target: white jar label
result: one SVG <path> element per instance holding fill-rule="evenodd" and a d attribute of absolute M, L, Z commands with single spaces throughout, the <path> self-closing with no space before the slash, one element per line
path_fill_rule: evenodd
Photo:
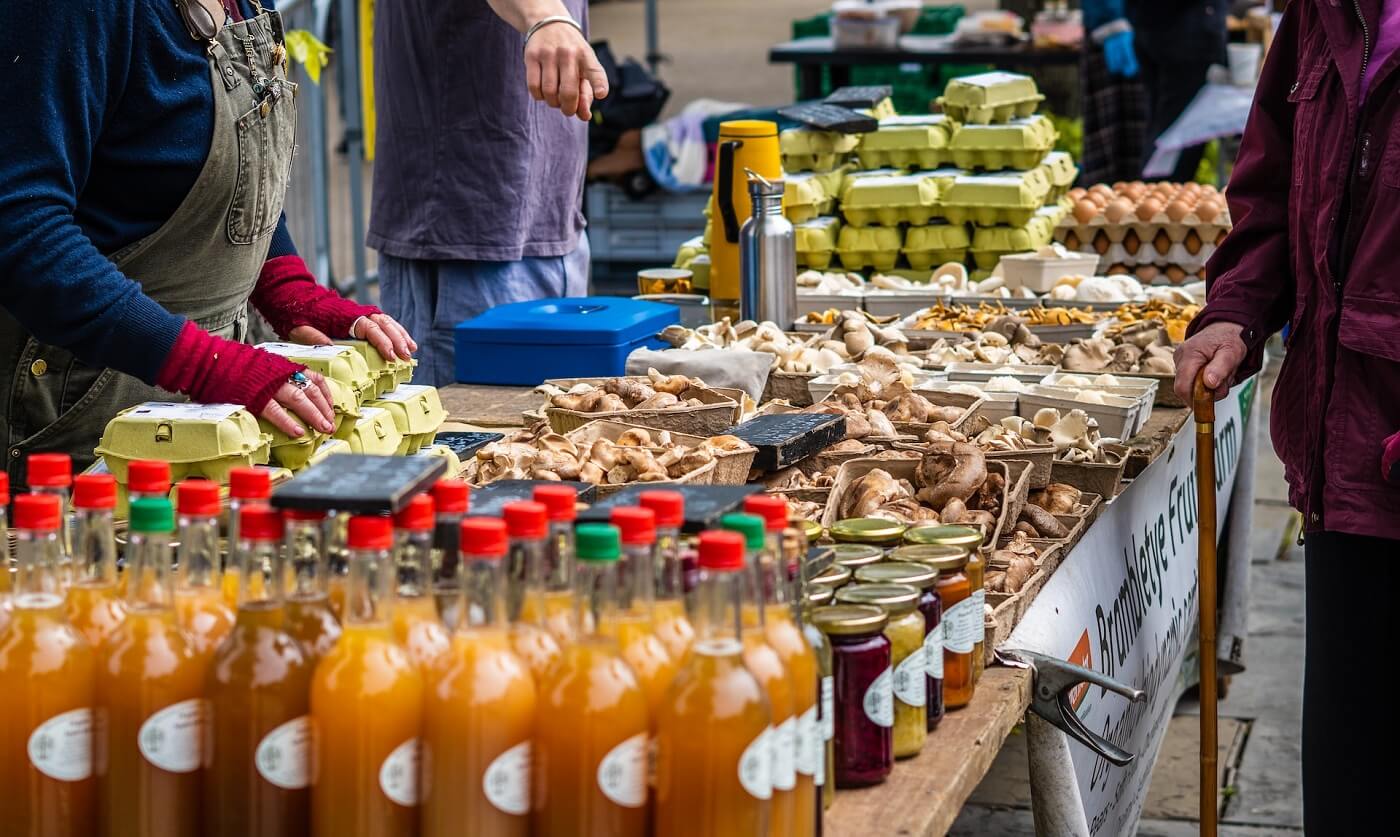
<path fill-rule="evenodd" d="M 773 728 L 769 725 L 745 748 L 738 765 L 738 774 L 742 786 L 754 798 L 762 800 L 770 799 L 772 795 L 772 778 L 773 756 L 772 750 Z"/>
<path fill-rule="evenodd" d="M 774 747 L 774 763 L 772 783 L 775 790 L 785 791 L 793 789 L 796 782 L 797 718 L 789 717 L 775 728 Z"/>
<path fill-rule="evenodd" d="M 190 699 L 166 707 L 152 714 L 142 725 L 138 733 L 138 747 L 144 758 L 157 768 L 174 773 L 187 773 L 195 770 L 201 766 L 201 748 L 208 711 L 208 702 L 202 699 Z"/>
<path fill-rule="evenodd" d="M 815 776 L 818 770 L 818 766 L 822 761 L 821 754 L 822 742 L 817 714 L 818 710 L 815 703 L 799 717 L 797 725 L 798 745 L 796 761 L 796 772 L 802 775 Z"/>
<path fill-rule="evenodd" d="M 823 787 L 827 781 L 826 766 L 826 751 L 827 745 L 825 741 L 818 741 L 818 745 L 816 763 L 816 768 L 814 776 L 814 784 L 819 788 Z"/>
<path fill-rule="evenodd" d="M 893 699 L 893 670 L 887 667 L 868 687 L 863 698 L 863 707 L 868 720 L 881 727 L 892 727 L 894 722 Z"/>
<path fill-rule="evenodd" d="M 977 640 L 973 632 L 972 616 L 974 603 L 970 597 L 955 604 L 944 613 L 945 632 L 944 641 L 946 649 L 955 653 L 971 653 Z"/>
<path fill-rule="evenodd" d="M 985 588 L 973 591 L 972 598 L 974 605 L 973 609 L 975 617 L 973 628 L 975 638 L 975 642 L 983 642 L 985 638 L 985 617 L 986 597 Z"/>
<path fill-rule="evenodd" d="M 821 733 L 824 741 L 829 741 L 833 739 L 835 730 L 834 703 L 834 676 L 829 675 L 821 677 Z"/>
<path fill-rule="evenodd" d="M 84 707 L 56 715 L 39 725 L 30 735 L 27 748 L 30 761 L 37 770 L 50 778 L 61 781 L 80 781 L 89 778 L 92 773 L 93 714 L 90 708 Z"/>
<path fill-rule="evenodd" d="M 415 737 L 404 742 L 394 749 L 385 759 L 379 771 L 379 781 L 381 789 L 390 800 L 403 807 L 413 807 L 418 805 L 420 800 L 419 781 L 422 754 L 419 739 Z"/>
<path fill-rule="evenodd" d="M 923 645 L 906 656 L 896 667 L 894 673 L 894 694 L 901 702 L 909 706 L 920 707 L 927 705 L 927 665 Z"/>
<path fill-rule="evenodd" d="M 928 665 L 927 673 L 929 677 L 940 680 L 943 678 L 944 664 L 944 621 L 940 620 L 939 624 L 925 635 L 924 645 L 926 654 L 926 661 Z"/>
<path fill-rule="evenodd" d="M 597 780 L 600 788 L 606 797 L 620 806 L 633 808 L 642 807 L 646 800 L 648 757 L 648 737 L 646 733 L 640 733 L 623 741 L 602 758 L 597 771 Z"/>
<path fill-rule="evenodd" d="M 505 751 L 490 764 L 483 775 L 483 792 L 492 805 L 505 813 L 513 815 L 523 815 L 529 812 L 529 775 L 531 764 L 531 743 L 527 740 Z"/>
<path fill-rule="evenodd" d="M 278 726 L 272 730 L 261 740 L 255 752 L 255 765 L 260 775 L 269 783 L 282 789 L 297 790 L 309 787 L 310 781 L 311 726 L 309 716 L 301 716 Z"/>

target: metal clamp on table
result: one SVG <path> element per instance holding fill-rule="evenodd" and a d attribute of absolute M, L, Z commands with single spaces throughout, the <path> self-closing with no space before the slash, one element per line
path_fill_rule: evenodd
<path fill-rule="evenodd" d="M 1034 677 L 1030 710 L 1114 765 L 1124 766 L 1135 760 L 1135 754 L 1126 751 L 1088 729 L 1078 717 L 1071 702 L 1071 691 L 1085 683 L 1101 687 L 1127 698 L 1131 702 L 1146 702 L 1146 692 L 1131 688 L 1094 671 L 1056 658 L 1025 650 L 999 650 L 996 655 L 1006 665 L 1029 669 Z"/>

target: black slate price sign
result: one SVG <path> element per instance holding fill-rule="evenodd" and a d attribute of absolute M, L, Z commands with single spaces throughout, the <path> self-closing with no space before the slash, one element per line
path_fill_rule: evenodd
<path fill-rule="evenodd" d="M 805 103 L 784 107 L 777 110 L 780 116 L 817 130 L 828 131 L 851 134 L 872 132 L 878 129 L 878 121 L 872 117 L 848 108 L 826 103 Z"/>
<path fill-rule="evenodd" d="M 355 513 L 392 513 L 401 510 L 413 495 L 427 489 L 446 472 L 447 462 L 442 457 L 420 456 L 405 457 L 346 454 L 332 456 L 296 475 L 292 480 L 277 487 L 272 494 L 271 503 L 278 508 L 333 509 Z"/>
<path fill-rule="evenodd" d="M 434 444 L 448 446 L 458 457 L 464 463 L 473 457 L 480 448 L 504 438 L 503 434 L 499 433 L 479 432 L 442 432 L 435 435 Z"/>
<path fill-rule="evenodd" d="M 768 472 L 781 470 L 842 440 L 846 431 L 844 417 L 830 414 L 810 413 L 786 413 L 757 416 L 727 431 L 758 449 L 753 466 Z"/>
<path fill-rule="evenodd" d="M 596 486 L 581 482 L 565 482 L 534 480 L 500 480 L 472 490 L 469 503 L 469 516 L 499 516 L 504 505 L 512 502 L 532 500 L 534 488 L 541 485 L 569 485 L 578 492 L 578 502 L 586 504 L 591 502 L 596 495 Z"/>
<path fill-rule="evenodd" d="M 891 85 L 865 85 L 863 86 L 844 86 L 837 89 L 827 96 L 823 101 L 828 104 L 857 109 L 869 109 L 885 99 L 890 98 L 894 92 Z"/>
<path fill-rule="evenodd" d="M 607 522 L 613 508 L 638 505 L 638 495 L 645 491 L 665 490 L 680 492 L 684 497 L 685 520 L 684 531 L 692 532 L 718 527 L 719 519 L 725 514 L 741 510 L 744 498 L 763 489 L 758 485 L 730 486 L 701 486 L 664 484 L 630 485 L 600 501 L 579 514 L 580 521 Z"/>

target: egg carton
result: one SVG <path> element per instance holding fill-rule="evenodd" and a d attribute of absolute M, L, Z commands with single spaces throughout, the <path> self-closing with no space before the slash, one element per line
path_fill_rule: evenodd
<path fill-rule="evenodd" d="M 351 339 L 334 341 L 336 346 L 350 349 L 359 354 L 364 361 L 371 375 L 375 377 L 375 391 L 377 395 L 384 395 L 400 385 L 408 383 L 412 380 L 413 369 L 417 364 L 416 360 L 387 360 L 368 341 Z"/>
<path fill-rule="evenodd" d="M 1031 76 L 997 71 L 961 77 L 949 81 L 942 96 L 936 100 L 943 111 L 959 122 L 978 124 L 987 124 L 1032 115 L 1044 99 Z"/>
<path fill-rule="evenodd" d="M 828 194 L 825 189 L 825 182 L 819 179 L 814 173 L 799 173 L 785 174 L 784 182 L 783 211 L 788 220 L 795 224 L 831 213 L 834 205 L 834 195 Z"/>
<path fill-rule="evenodd" d="M 978 175 L 964 175 L 957 178 L 941 195 L 940 204 L 944 215 L 951 223 L 971 223 L 980 226 L 993 226 L 1001 224 L 1017 227 L 1027 225 L 1043 206 L 1051 186 L 1043 170 L 1033 169 L 1025 171 Z"/>
<path fill-rule="evenodd" d="M 798 265 L 825 271 L 831 264 L 841 227 L 839 218 L 832 216 L 823 216 L 794 225 L 795 247 Z"/>
<path fill-rule="evenodd" d="M 1131 267 L 1150 265 L 1164 268 L 1170 265 L 1178 265 L 1188 273 L 1195 273 L 1203 268 L 1215 250 L 1215 246 L 1203 247 L 1195 254 L 1189 253 L 1183 245 L 1173 244 L 1166 253 L 1161 253 L 1154 247 L 1141 247 L 1131 252 L 1122 242 L 1112 245 L 1099 256 L 1099 273 L 1107 275 L 1107 268 L 1117 264 Z"/>
<path fill-rule="evenodd" d="M 382 370 L 371 370 L 363 354 L 354 347 L 340 344 L 315 346 L 278 342 L 266 342 L 256 346 L 262 350 L 285 357 L 347 387 L 354 396 L 348 402 L 333 389 L 334 402 L 332 406 L 339 412 L 349 413 L 364 401 L 377 395 L 381 386 Z M 384 391 L 392 389 L 392 382 Z"/>
<path fill-rule="evenodd" d="M 402 384 L 394 390 L 371 402 L 367 402 L 367 406 L 384 409 L 389 413 L 403 440 L 395 451 L 400 455 L 410 454 L 432 443 L 438 429 L 446 417 L 437 389 L 431 386 Z"/>
<path fill-rule="evenodd" d="M 696 257 L 707 253 L 708 249 L 702 236 L 696 236 L 682 243 L 678 248 L 672 267 L 677 268 L 689 268 Z"/>
<path fill-rule="evenodd" d="M 1080 409 L 1098 422 L 1098 428 L 1102 437 L 1123 440 L 1131 438 L 1139 427 L 1138 418 L 1143 407 L 1141 395 L 1131 398 L 1105 394 L 1103 404 L 1076 401 L 1076 391 L 1063 388 L 1043 385 L 1034 385 L 1019 397 L 1019 414 L 1024 418 L 1033 419 L 1037 411 L 1048 407 L 1056 409 L 1063 415 L 1074 409 Z"/>
<path fill-rule="evenodd" d="M 862 165 L 874 168 L 887 167 L 933 169 L 947 161 L 946 153 L 955 126 L 945 115 L 939 114 L 897 116 L 881 120 L 879 130 L 863 135 L 858 153 Z"/>
<path fill-rule="evenodd" d="M 1071 207 L 1066 199 L 1067 193 L 1079 175 L 1079 169 L 1068 152 L 1058 151 L 1050 151 L 1041 160 L 1040 167 L 1044 169 L 1052 185 L 1048 200 L 1059 204 L 1063 214 L 1067 214 Z"/>
<path fill-rule="evenodd" d="M 911 268 L 921 271 L 928 271 L 947 262 L 964 262 L 972 242 L 966 226 L 960 224 L 935 224 L 924 226 L 912 226 L 906 232 L 902 251 Z"/>
<path fill-rule="evenodd" d="M 1146 221 L 1138 219 L 1110 222 L 1101 214 L 1093 217 L 1087 223 L 1079 221 L 1072 215 L 1065 218 L 1061 225 L 1064 229 L 1063 236 L 1072 231 L 1080 242 L 1091 242 L 1102 233 L 1111 242 L 1121 241 L 1130 230 L 1143 240 L 1150 240 L 1163 230 L 1172 242 L 1182 241 L 1194 231 L 1203 243 L 1218 243 L 1231 228 L 1228 215 L 1218 216 L 1210 223 L 1191 222 L 1189 215 L 1180 222 L 1173 222 L 1164 214 L 1159 214 Z"/>
<path fill-rule="evenodd" d="M 1016 119 L 1004 124 L 988 125 L 966 125 L 959 128 L 950 143 L 948 157 L 955 164 L 966 169 L 980 169 L 992 171 L 1007 169 L 1028 169 L 1040 166 L 1055 142 L 1056 134 L 1053 124 L 1045 116 L 1033 116 L 1025 119 Z"/>
<path fill-rule="evenodd" d="M 850 190 L 856 183 L 869 178 L 884 178 L 909 174 L 906 170 L 901 168 L 886 167 L 882 168 L 870 168 L 846 169 L 839 193 L 839 198 L 842 203 L 848 200 Z M 926 174 L 933 175 L 934 171 Z"/>
<path fill-rule="evenodd" d="M 847 223 L 856 227 L 877 225 L 892 226 L 905 223 L 917 226 L 925 225 L 940 215 L 938 207 L 939 189 L 937 180 L 924 174 L 907 174 L 882 177 L 861 178 L 849 184 L 844 193 L 842 213 Z"/>
<path fill-rule="evenodd" d="M 95 449 L 120 484 L 128 483 L 128 468 L 131 461 L 145 459 L 164 461 L 170 463 L 172 480 L 177 481 L 189 477 L 200 477 L 226 484 L 229 471 L 234 467 L 266 464 L 269 459 L 271 437 L 263 432 L 256 418 L 239 404 L 199 404 L 164 402 L 146 402 L 121 411 L 108 422 Z"/>
<path fill-rule="evenodd" d="M 397 428 L 394 418 L 387 409 L 366 406 L 362 409 L 360 417 L 340 428 L 336 431 L 335 438 L 348 442 L 353 453 L 376 455 L 395 455 L 403 442 L 402 434 Z"/>
<path fill-rule="evenodd" d="M 875 270 L 889 270 L 895 267 L 904 238 L 902 231 L 896 226 L 878 226 L 866 227 L 846 226 L 841 228 L 836 251 L 845 269 L 858 271 L 869 267 Z"/>
<path fill-rule="evenodd" d="M 817 130 L 810 128 L 790 128 L 780 132 L 779 137 L 780 154 L 785 155 L 806 155 L 830 153 L 847 154 L 854 152 L 861 142 L 861 134 Z M 784 165 L 785 170 L 790 170 Z"/>

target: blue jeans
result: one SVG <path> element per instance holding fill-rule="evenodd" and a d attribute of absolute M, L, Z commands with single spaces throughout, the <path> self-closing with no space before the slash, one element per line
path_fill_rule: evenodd
<path fill-rule="evenodd" d="M 454 326 L 497 305 L 553 297 L 574 297 L 587 295 L 589 271 L 589 248 L 586 232 L 573 252 L 559 257 L 533 257 L 511 262 L 411 260 L 381 254 L 379 274 L 382 308 L 408 330 L 419 346 L 414 382 L 442 387 L 454 382 Z"/>

